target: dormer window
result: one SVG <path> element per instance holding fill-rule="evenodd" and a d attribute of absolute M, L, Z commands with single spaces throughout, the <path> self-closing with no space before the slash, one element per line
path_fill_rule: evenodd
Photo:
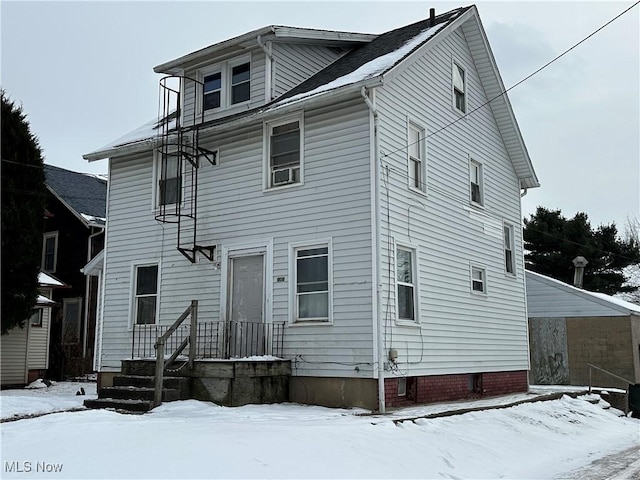
<path fill-rule="evenodd" d="M 251 99 L 251 64 L 247 56 L 232 60 L 204 69 L 200 71 L 201 87 L 201 106 L 203 112 L 227 108 L 247 102 Z"/>
<path fill-rule="evenodd" d="M 221 98 L 222 76 L 222 72 L 218 72 L 204 77 L 203 97 L 204 111 L 211 109 L 218 108 L 221 106 Z"/>
<path fill-rule="evenodd" d="M 235 104 L 244 102 L 250 99 L 250 63 L 245 63 L 232 67 L 231 84 L 231 104 Z"/>

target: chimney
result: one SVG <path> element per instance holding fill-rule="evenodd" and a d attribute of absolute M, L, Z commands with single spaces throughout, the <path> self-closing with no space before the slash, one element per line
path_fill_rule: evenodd
<path fill-rule="evenodd" d="M 583 288 L 583 280 L 584 270 L 585 266 L 589 263 L 583 256 L 578 256 L 572 260 L 575 268 L 574 275 L 574 286 L 578 288 Z"/>
<path fill-rule="evenodd" d="M 435 25 L 435 8 L 430 8 L 430 19 L 429 26 L 432 27 Z"/>

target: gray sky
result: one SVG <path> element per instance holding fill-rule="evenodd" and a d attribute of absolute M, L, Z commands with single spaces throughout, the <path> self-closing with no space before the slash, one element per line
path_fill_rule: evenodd
<path fill-rule="evenodd" d="M 88 163 L 81 157 L 157 117 L 159 76 L 152 71 L 154 66 L 203 47 L 269 24 L 379 33 L 427 18 L 430 6 L 441 12 L 470 4 L 466 2 L 237 2 L 88 2 L 36 2 L 3 0 L 0 7 L 2 38 L 1 83 L 12 99 L 22 103 L 33 131 L 39 138 L 47 163 L 78 171 L 106 173 L 107 161 Z M 509 94 L 522 134 L 543 187 L 531 190 L 523 200 L 523 216 L 534 212 L 537 205 L 560 209 L 569 218 L 579 211 L 588 213 L 593 226 L 614 221 L 623 232 L 627 217 L 640 217 L 640 72 L 639 5 L 614 23 Z M 629 2 L 476 2 L 505 85 L 511 86 L 633 4 Z"/>

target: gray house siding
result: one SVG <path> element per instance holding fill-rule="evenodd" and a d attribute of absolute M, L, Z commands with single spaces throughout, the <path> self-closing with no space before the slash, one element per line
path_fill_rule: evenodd
<path fill-rule="evenodd" d="M 382 205 L 382 266 L 384 286 L 391 291 L 383 300 L 382 313 L 388 332 L 385 336 L 385 349 L 397 348 L 400 369 L 414 375 L 483 372 L 528 369 L 528 344 L 520 220 L 519 183 L 490 109 L 483 109 L 449 127 L 434 133 L 459 118 L 452 101 L 452 60 L 462 64 L 467 72 L 467 111 L 471 111 L 487 101 L 464 37 L 457 31 L 432 48 L 376 93 L 381 122 L 380 148 L 382 155 L 381 201 Z M 418 256 L 418 275 L 419 309 L 417 326 L 397 323 L 394 244 L 415 248 Z M 421 126 L 429 137 L 426 142 L 427 187 L 425 195 L 408 189 L 407 125 L 410 120 Z M 484 209 L 470 206 L 469 157 L 482 163 L 484 171 Z M 514 226 L 516 276 L 505 274 L 502 226 L 504 221 Z M 487 269 L 487 295 L 476 294 L 471 291 L 470 268 L 472 264 Z"/>
<path fill-rule="evenodd" d="M 263 123 L 205 139 L 204 147 L 220 149 L 219 165 L 204 165 L 199 173 L 198 224 L 200 243 L 218 245 L 217 263 L 201 259 L 195 264 L 189 263 L 176 249 L 176 225 L 157 223 L 152 209 L 153 159 L 151 154 L 112 159 L 110 168 L 109 229 L 106 250 L 105 290 L 101 364 L 103 371 L 118 371 L 121 359 L 130 357 L 131 334 L 130 325 L 132 264 L 158 262 L 160 271 L 159 306 L 160 324 L 171 324 L 193 299 L 199 299 L 199 321 L 217 321 L 225 316 L 225 305 L 221 303 L 222 253 L 233 246 L 270 244 L 273 252 L 272 277 L 285 277 L 285 282 L 271 281 L 274 290 L 267 292 L 267 320 L 290 322 L 290 243 L 312 244 L 330 239 L 333 255 L 333 325 L 287 325 L 285 336 L 285 357 L 294 359 L 294 375 L 371 377 L 372 348 L 371 219 L 369 116 L 363 101 L 357 101 L 304 112 L 304 185 L 278 190 L 263 190 Z M 362 364 L 358 373 L 353 367 Z"/>
<path fill-rule="evenodd" d="M 273 68 L 274 88 L 275 98 L 281 95 L 301 83 L 305 80 L 343 55 L 343 52 L 323 46 L 291 44 L 274 42 L 272 48 L 272 54 L 274 58 Z"/>
<path fill-rule="evenodd" d="M 17 327 L 0 337 L 1 345 L 0 344 L 1 364 L 1 377 L 2 385 L 24 385 L 27 380 L 27 354 L 28 332 L 28 326 L 22 329 Z"/>

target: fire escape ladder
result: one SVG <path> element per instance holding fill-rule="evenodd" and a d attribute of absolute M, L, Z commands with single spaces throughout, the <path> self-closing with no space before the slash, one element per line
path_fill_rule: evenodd
<path fill-rule="evenodd" d="M 197 212 L 198 202 L 198 174 L 202 161 L 216 164 L 216 152 L 204 148 L 199 145 L 199 130 L 204 114 L 192 106 L 189 110 L 183 108 L 181 92 L 189 92 L 194 96 L 202 86 L 202 82 L 183 76 L 168 76 L 160 80 L 159 118 L 158 125 L 158 140 L 156 148 L 158 166 L 156 174 L 156 221 L 177 224 L 177 250 L 192 263 L 196 262 L 198 252 L 212 262 L 215 258 L 215 244 L 200 244 L 199 239 L 198 218 Z"/>

